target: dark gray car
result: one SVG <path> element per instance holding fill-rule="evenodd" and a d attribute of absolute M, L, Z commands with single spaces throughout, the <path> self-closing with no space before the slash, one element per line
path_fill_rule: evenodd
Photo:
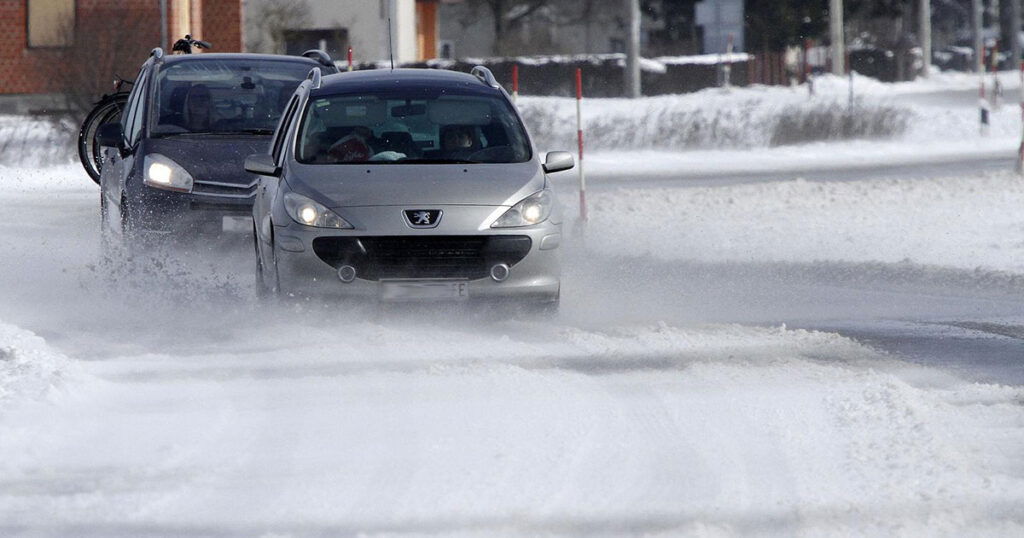
<path fill-rule="evenodd" d="M 574 167 L 572 156 L 564 152 L 550 152 L 542 163 L 510 98 L 486 69 L 476 68 L 473 75 L 437 70 L 398 69 L 357 72 L 323 76 L 315 69 L 291 99 L 277 129 L 271 151 L 247 158 L 246 169 L 261 176 L 253 209 L 259 287 L 266 292 L 300 290 L 395 300 L 415 299 L 516 298 L 540 304 L 558 304 L 560 288 L 558 249 L 562 236 L 562 218 L 546 174 Z"/>

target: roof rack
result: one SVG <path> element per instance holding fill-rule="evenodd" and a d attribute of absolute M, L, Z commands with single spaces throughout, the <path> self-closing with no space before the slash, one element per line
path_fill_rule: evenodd
<path fill-rule="evenodd" d="M 321 86 L 321 81 L 322 75 L 320 67 L 313 67 L 310 71 L 306 79 L 312 81 L 311 89 L 319 89 Z"/>
<path fill-rule="evenodd" d="M 163 58 L 164 54 L 164 52 L 162 48 L 158 47 L 151 49 L 150 57 L 155 57 L 153 58 L 159 59 Z"/>
<path fill-rule="evenodd" d="M 491 71 L 486 67 L 478 65 L 471 70 L 471 74 L 475 76 L 490 87 L 498 89 L 502 87 L 497 81 Z"/>
<path fill-rule="evenodd" d="M 301 56 L 312 59 L 325 66 L 330 67 L 334 67 L 333 59 L 324 51 L 317 49 L 311 49 L 302 53 Z"/>

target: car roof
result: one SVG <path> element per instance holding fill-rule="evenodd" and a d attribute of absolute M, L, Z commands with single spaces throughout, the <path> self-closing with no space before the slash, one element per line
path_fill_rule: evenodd
<path fill-rule="evenodd" d="M 195 54 L 184 54 L 166 55 L 162 57 L 163 63 L 168 64 L 190 61 L 194 61 L 237 60 L 284 61 L 309 64 L 310 67 L 323 67 L 322 64 L 311 58 L 300 56 L 267 54 L 245 53 L 199 53 Z"/>
<path fill-rule="evenodd" d="M 500 90 L 489 86 L 475 76 L 465 73 L 447 70 L 423 68 L 401 68 L 399 69 L 376 69 L 337 73 L 323 76 L 320 87 L 311 91 L 311 95 L 328 95 L 342 93 L 387 91 L 403 87 L 458 89 L 474 93 L 489 94 L 500 94 Z"/>

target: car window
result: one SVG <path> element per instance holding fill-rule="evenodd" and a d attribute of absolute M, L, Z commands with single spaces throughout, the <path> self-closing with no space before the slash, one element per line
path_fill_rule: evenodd
<path fill-rule="evenodd" d="M 380 164 L 461 163 L 511 163 L 528 161 L 531 157 L 531 150 L 524 128 L 508 102 L 499 96 L 472 94 L 461 95 L 451 90 L 431 90 L 423 88 L 409 88 L 403 91 L 390 91 L 385 94 L 347 94 L 311 98 L 305 109 L 296 156 L 299 162 L 310 164 L 350 164 L 371 162 Z"/>
<path fill-rule="evenodd" d="M 166 64 L 155 76 L 155 101 L 157 105 L 152 115 L 151 132 L 153 136 L 189 133 L 223 133 L 246 132 L 257 134 L 272 134 L 285 106 L 296 88 L 312 69 L 310 63 L 292 60 L 239 59 L 193 59 Z"/>
<path fill-rule="evenodd" d="M 141 130 L 141 122 L 143 106 L 143 98 L 149 71 L 147 69 L 143 69 L 136 78 L 133 88 L 131 92 L 124 112 L 121 121 L 125 138 L 129 146 L 134 145 L 138 140 Z"/>
<path fill-rule="evenodd" d="M 280 164 L 281 151 L 284 147 L 289 125 L 298 105 L 298 96 L 293 96 L 288 104 L 276 130 L 276 136 L 272 151 L 274 162 Z"/>

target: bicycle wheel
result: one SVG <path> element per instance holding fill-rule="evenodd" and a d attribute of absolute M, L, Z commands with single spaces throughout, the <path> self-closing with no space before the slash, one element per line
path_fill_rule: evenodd
<path fill-rule="evenodd" d="M 94 182 L 99 184 L 102 164 L 100 148 L 96 143 L 96 133 L 100 126 L 118 120 L 128 97 L 128 92 L 118 92 L 104 97 L 90 112 L 84 121 L 80 130 L 78 140 L 78 153 L 81 164 Z"/>

